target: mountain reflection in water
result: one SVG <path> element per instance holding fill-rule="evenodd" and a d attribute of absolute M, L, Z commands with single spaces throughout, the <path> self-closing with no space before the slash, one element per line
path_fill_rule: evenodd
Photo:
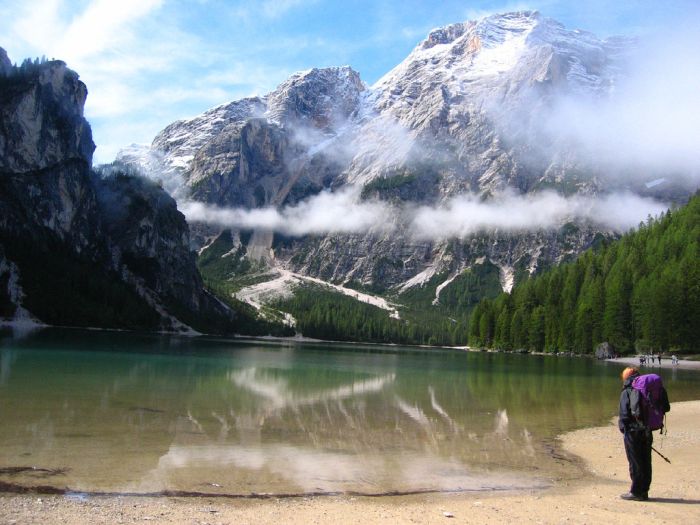
<path fill-rule="evenodd" d="M 432 385 L 427 388 L 435 414 L 427 414 L 417 405 L 408 403 L 392 391 L 397 374 L 391 373 L 313 392 L 299 393 L 290 388 L 288 381 L 253 367 L 228 373 L 228 377 L 236 387 L 259 398 L 253 411 L 211 412 L 216 423 L 208 428 L 190 413 L 176 433 L 168 452 L 159 459 L 157 468 L 149 474 L 148 488 L 182 483 L 177 472 L 204 469 L 218 472 L 217 485 L 238 487 L 264 484 L 275 491 L 328 492 L 369 492 L 426 490 L 481 490 L 489 488 L 531 487 L 539 482 L 516 474 L 490 473 L 470 466 L 451 454 L 443 458 L 444 446 L 454 452 L 453 447 L 464 431 L 438 403 Z M 374 419 L 367 409 L 373 395 L 383 398 L 383 423 Z M 507 438 L 500 411 L 494 424 L 507 446 L 518 446 L 517 442 Z M 484 446 L 474 434 L 464 441 L 465 445 Z"/>
<path fill-rule="evenodd" d="M 605 422 L 615 413 L 619 367 L 579 359 L 411 350 L 329 346 L 275 346 L 256 343 L 134 335 L 53 331 L 19 340 L 0 339 L 0 469 L 0 481 L 23 486 L 47 485 L 81 491 L 150 492 L 173 490 L 227 494 L 354 492 L 374 494 L 395 491 L 502 489 L 545 486 L 553 480 L 581 476 L 575 461 L 559 453 L 553 438 L 563 430 Z M 681 374 L 670 379 L 677 399 L 698 393 L 697 378 Z M 52 475 L 41 480 L 26 467 L 35 466 Z"/>

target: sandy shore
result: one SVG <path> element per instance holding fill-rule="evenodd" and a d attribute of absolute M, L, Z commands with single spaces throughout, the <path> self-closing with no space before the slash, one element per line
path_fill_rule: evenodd
<path fill-rule="evenodd" d="M 571 432 L 560 438 L 566 451 L 585 459 L 587 474 L 577 481 L 542 491 L 522 493 L 478 493 L 371 498 L 365 497 L 327 497 L 261 500 L 169 498 L 107 497 L 78 498 L 38 495 L 0 495 L 0 524 L 74 523 L 79 524 L 151 523 L 220 524 L 271 523 L 311 524 L 424 523 L 588 523 L 638 524 L 644 522 L 697 523 L 700 516 L 700 415 L 700 400 L 674 404 L 667 418 L 669 435 L 655 438 L 655 447 L 672 460 L 670 465 L 654 455 L 654 478 L 648 502 L 626 502 L 617 497 L 628 489 L 629 481 L 621 437 L 613 421 L 608 426 Z"/>
<path fill-rule="evenodd" d="M 608 359 L 607 361 L 618 363 L 625 366 L 633 366 L 639 368 L 641 373 L 652 373 L 654 368 L 671 368 L 694 369 L 700 369 L 700 361 L 685 360 L 679 359 L 677 364 L 673 364 L 670 358 L 662 358 L 661 364 L 658 363 L 658 360 L 654 360 L 654 364 L 646 364 L 640 366 L 638 357 L 622 357 L 614 359 Z"/>

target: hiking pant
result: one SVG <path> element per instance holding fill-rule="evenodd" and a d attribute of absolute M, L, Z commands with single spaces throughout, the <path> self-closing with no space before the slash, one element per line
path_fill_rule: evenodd
<path fill-rule="evenodd" d="M 652 460 L 651 460 L 653 437 L 651 431 L 647 430 L 627 430 L 624 434 L 624 444 L 629 466 L 630 477 L 632 482 L 630 492 L 636 495 L 645 495 L 648 493 L 652 478 Z"/>

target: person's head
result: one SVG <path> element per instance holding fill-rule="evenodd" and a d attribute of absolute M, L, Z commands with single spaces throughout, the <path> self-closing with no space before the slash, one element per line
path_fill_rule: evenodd
<path fill-rule="evenodd" d="M 623 370 L 621 374 L 621 378 L 623 382 L 625 381 L 630 377 L 636 374 L 639 374 L 639 370 L 637 368 L 633 367 L 628 367 Z"/>

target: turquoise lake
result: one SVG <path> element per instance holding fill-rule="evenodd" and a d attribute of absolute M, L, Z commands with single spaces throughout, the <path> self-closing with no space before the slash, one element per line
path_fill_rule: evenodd
<path fill-rule="evenodd" d="M 528 489 L 545 487 L 583 475 L 579 462 L 560 451 L 556 436 L 568 430 L 607 423 L 616 414 L 622 366 L 590 359 L 358 345 L 275 343 L 263 341 L 179 337 L 113 332 L 48 329 L 19 336 L 8 330 L 0 333 L 0 482 L 12 487 L 46 486 L 79 492 L 158 493 L 169 491 L 231 495 L 337 493 L 379 494 L 389 492 Z M 700 398 L 700 372 L 654 368 L 663 377 L 672 402 Z M 609 444 L 622 453 L 622 442 Z"/>

